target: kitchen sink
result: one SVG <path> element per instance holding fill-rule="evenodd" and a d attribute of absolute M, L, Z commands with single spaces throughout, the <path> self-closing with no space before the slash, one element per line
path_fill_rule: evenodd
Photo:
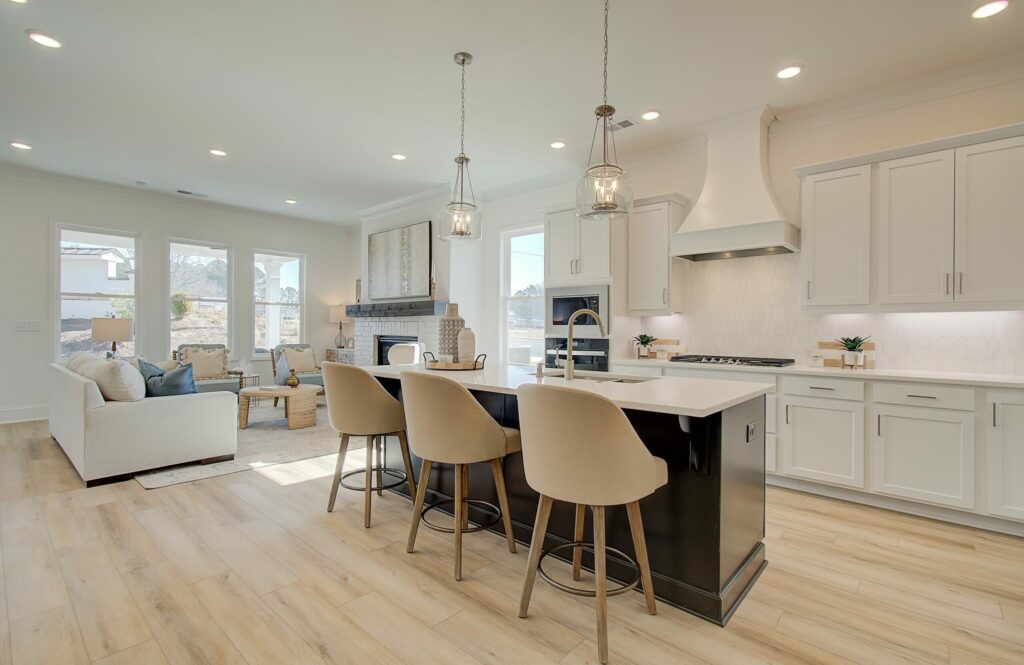
<path fill-rule="evenodd" d="M 652 378 L 631 377 L 627 378 L 621 377 L 609 377 L 589 375 L 584 376 L 577 374 L 573 380 L 580 381 L 606 382 L 613 383 L 633 384 L 646 382 L 652 380 Z M 564 378 L 564 374 L 561 373 L 557 374 L 546 374 L 546 376 L 557 378 Z"/>

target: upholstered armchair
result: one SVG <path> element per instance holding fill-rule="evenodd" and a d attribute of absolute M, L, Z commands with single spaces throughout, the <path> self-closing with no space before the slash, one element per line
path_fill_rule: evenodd
<path fill-rule="evenodd" d="M 228 359 L 229 351 L 224 344 L 181 344 L 176 350 L 172 351 L 172 359 L 187 364 L 194 362 L 190 359 L 190 352 L 197 351 L 207 352 L 221 350 L 223 351 L 223 357 L 218 368 L 199 370 L 200 364 L 194 363 L 194 379 L 199 392 L 229 391 L 237 394 L 241 390 L 243 370 L 236 368 L 228 369 Z"/>
<path fill-rule="evenodd" d="M 312 356 L 310 360 L 312 366 L 296 369 L 296 375 L 300 383 L 323 385 L 323 377 L 320 365 L 310 344 L 302 343 L 298 344 L 279 344 L 273 348 L 271 355 L 272 370 L 275 384 L 284 386 L 291 370 L 288 363 L 286 349 L 309 350 Z"/>

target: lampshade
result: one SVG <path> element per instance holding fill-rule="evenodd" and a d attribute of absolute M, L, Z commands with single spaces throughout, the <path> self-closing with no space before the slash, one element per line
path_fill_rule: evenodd
<path fill-rule="evenodd" d="M 346 322 L 348 319 L 345 313 L 345 305 L 335 305 L 329 307 L 329 323 L 339 323 Z"/>
<path fill-rule="evenodd" d="M 133 336 L 133 319 L 103 318 L 93 318 L 91 335 L 94 341 L 118 342 L 132 341 Z"/>

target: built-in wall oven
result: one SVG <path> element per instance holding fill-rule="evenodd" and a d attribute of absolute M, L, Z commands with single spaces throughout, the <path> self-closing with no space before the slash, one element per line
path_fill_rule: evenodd
<path fill-rule="evenodd" d="M 604 324 L 605 335 L 610 334 L 610 320 L 608 307 L 609 289 L 607 285 L 598 286 L 549 288 L 545 290 L 546 302 L 545 336 L 550 337 L 564 338 L 568 336 L 568 322 L 574 312 L 581 309 L 592 309 L 599 314 Z M 578 317 L 574 325 L 573 335 L 575 339 L 596 338 L 603 337 L 597 324 L 593 317 L 586 315 Z"/>

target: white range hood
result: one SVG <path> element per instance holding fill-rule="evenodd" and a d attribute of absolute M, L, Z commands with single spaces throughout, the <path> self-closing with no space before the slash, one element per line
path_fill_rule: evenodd
<path fill-rule="evenodd" d="M 707 173 L 703 189 L 697 202 L 678 230 L 670 239 L 670 255 L 693 260 L 704 260 L 797 252 L 799 248 L 799 229 L 787 220 L 773 192 L 767 161 L 767 127 L 774 115 L 768 106 L 729 117 L 713 126 L 708 135 Z"/>

